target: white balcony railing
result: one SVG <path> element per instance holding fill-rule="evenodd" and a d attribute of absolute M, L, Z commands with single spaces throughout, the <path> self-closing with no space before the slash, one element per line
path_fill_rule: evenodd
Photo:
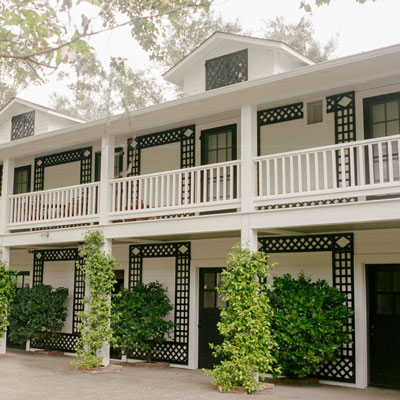
<path fill-rule="evenodd" d="M 158 215 L 177 211 L 194 212 L 202 210 L 208 210 L 226 209 L 229 205 L 233 207 L 240 203 L 240 161 L 228 162 L 178 170 L 112 180 L 112 216 L 145 214 Z"/>
<path fill-rule="evenodd" d="M 255 199 L 257 205 L 261 204 L 286 203 L 292 200 L 296 201 L 346 197 L 351 196 L 364 196 L 387 193 L 396 193 L 400 191 L 400 166 L 399 161 L 400 135 L 309 149 L 265 156 L 255 158 L 258 175 L 258 192 Z"/>
<path fill-rule="evenodd" d="M 14 195 L 9 197 L 10 205 L 10 214 L 9 225 L 14 226 L 19 226 L 36 224 L 54 222 L 52 221 L 67 223 L 70 221 L 83 220 L 89 220 L 98 216 L 99 210 L 99 183 L 86 184 L 68 187 Z"/>

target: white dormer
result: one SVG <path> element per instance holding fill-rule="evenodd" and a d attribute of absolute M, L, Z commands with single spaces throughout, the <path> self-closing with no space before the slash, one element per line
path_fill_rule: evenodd
<path fill-rule="evenodd" d="M 245 81 L 258 79 L 313 64 L 313 62 L 282 42 L 219 32 L 216 32 L 181 61 L 163 75 L 166 80 L 182 88 L 185 95 L 191 95 Z"/>
<path fill-rule="evenodd" d="M 13 98 L 0 112 L 0 143 L 9 142 L 31 136 L 38 135 L 48 132 L 64 128 L 84 122 L 85 121 L 58 112 L 46 107 L 18 98 Z"/>

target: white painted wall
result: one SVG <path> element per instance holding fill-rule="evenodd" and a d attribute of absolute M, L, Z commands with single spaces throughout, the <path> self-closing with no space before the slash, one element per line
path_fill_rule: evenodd
<path fill-rule="evenodd" d="M 52 189 L 71 186 L 80 184 L 80 161 L 75 162 L 47 167 L 44 170 L 44 190 Z"/>

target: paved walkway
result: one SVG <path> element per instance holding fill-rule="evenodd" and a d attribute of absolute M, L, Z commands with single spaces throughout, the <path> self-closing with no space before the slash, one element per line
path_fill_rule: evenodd
<path fill-rule="evenodd" d="M 203 399 L 212 400 L 216 399 L 223 400 L 248 398 L 246 393 L 237 393 L 223 394 L 218 392 L 200 370 L 188 370 L 173 368 L 153 368 L 126 366 L 120 371 L 102 374 L 89 374 L 76 371 L 70 366 L 71 357 L 38 355 L 12 350 L 9 357 L 0 358 L 0 400 L 68 400 L 72 399 L 85 400 L 108 400 L 115 399 L 128 400 L 133 399 L 142 400 L 199 400 Z M 276 386 L 270 391 L 257 393 L 251 396 L 256 399 L 291 400 L 400 400 L 400 391 L 378 389 L 372 388 L 362 390 L 320 385 L 311 387 L 283 386 Z"/>

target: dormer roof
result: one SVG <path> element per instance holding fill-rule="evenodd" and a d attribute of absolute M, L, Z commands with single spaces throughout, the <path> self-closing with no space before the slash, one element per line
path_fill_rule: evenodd
<path fill-rule="evenodd" d="M 285 53 L 294 60 L 301 63 L 303 66 L 310 65 L 314 65 L 313 61 L 298 52 L 283 42 L 272 40 L 222 32 L 217 31 L 213 34 L 163 75 L 166 80 L 179 86 L 183 86 L 183 78 L 185 75 L 194 65 L 207 59 L 209 54 L 210 54 L 219 46 L 234 42 L 243 45 L 256 46 Z"/>

